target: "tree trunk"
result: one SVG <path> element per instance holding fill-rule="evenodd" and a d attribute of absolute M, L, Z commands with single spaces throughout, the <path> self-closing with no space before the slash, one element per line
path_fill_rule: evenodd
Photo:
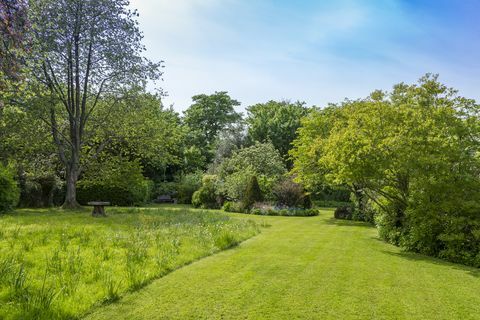
<path fill-rule="evenodd" d="M 80 207 L 79 203 L 77 202 L 76 195 L 76 185 L 78 177 L 78 170 L 76 169 L 69 169 L 71 170 L 67 170 L 66 181 L 66 195 L 64 203 L 62 206 L 63 209 L 75 209 Z"/>

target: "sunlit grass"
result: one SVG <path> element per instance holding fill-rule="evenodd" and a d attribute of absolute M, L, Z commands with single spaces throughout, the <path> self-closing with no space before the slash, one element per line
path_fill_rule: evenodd
<path fill-rule="evenodd" d="M 14 319 L 37 318 L 49 319 L 64 318 L 78 318 L 93 306 L 118 300 L 125 292 L 137 290 L 156 278 L 200 258 L 233 246 L 259 232 L 256 224 L 250 221 L 236 220 L 218 212 L 196 211 L 183 207 L 166 206 L 159 208 L 109 208 L 107 218 L 92 218 L 87 210 L 68 212 L 57 210 L 20 210 L 10 215 L 0 216 L 0 319 Z"/>

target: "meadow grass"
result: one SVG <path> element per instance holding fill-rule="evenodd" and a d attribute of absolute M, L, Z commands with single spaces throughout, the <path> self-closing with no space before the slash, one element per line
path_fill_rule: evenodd
<path fill-rule="evenodd" d="M 232 247 L 258 233 L 258 227 L 253 221 L 234 219 L 218 212 L 199 211 L 180 206 L 163 206 L 146 208 L 107 208 L 108 218 L 92 218 L 88 209 L 71 212 L 53 209 L 32 209 L 18 210 L 12 214 L 0 216 L 0 319 L 78 319 L 94 306 L 104 305 L 118 300 L 127 292 L 138 290 L 153 280 L 195 260 Z"/>

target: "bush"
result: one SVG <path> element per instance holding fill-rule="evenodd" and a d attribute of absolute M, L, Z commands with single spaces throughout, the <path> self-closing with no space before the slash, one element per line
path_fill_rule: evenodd
<path fill-rule="evenodd" d="M 8 168 L 0 164 L 0 213 L 9 211 L 13 209 L 18 203 L 19 199 L 19 194 L 20 194 L 18 186 L 14 178 L 12 171 Z"/>
<path fill-rule="evenodd" d="M 242 213 L 244 212 L 243 206 L 244 207 L 242 203 L 238 202 L 234 202 L 226 201 L 221 209 L 227 212 L 231 212 Z"/>
<path fill-rule="evenodd" d="M 305 191 L 302 185 L 295 182 L 291 179 L 285 179 L 281 181 L 274 187 L 273 192 L 278 206 L 287 207 L 296 207 L 311 208 L 312 205 L 310 197 Z"/>
<path fill-rule="evenodd" d="M 230 158 L 224 159 L 216 171 L 217 171 L 220 179 L 223 183 L 223 187 L 222 191 L 229 200 L 239 201 L 243 199 L 245 191 L 251 176 L 255 175 L 256 177 L 264 198 L 272 199 L 272 188 L 275 184 L 286 172 L 286 168 L 280 155 L 271 143 L 256 143 L 255 145 L 235 151 Z"/>
<path fill-rule="evenodd" d="M 176 195 L 177 197 L 178 203 L 187 204 L 192 204 L 192 197 L 195 191 L 199 189 L 202 185 L 202 172 L 198 172 L 194 173 L 187 174 L 181 177 L 177 183 L 177 191 Z"/>
<path fill-rule="evenodd" d="M 19 206 L 24 207 L 50 207 L 56 205 L 60 205 L 64 199 L 64 196 L 62 190 L 63 184 L 59 177 L 58 177 L 52 173 L 38 176 L 30 174 L 25 174 L 20 180 L 21 189 Z M 61 194 L 61 199 L 57 199 L 58 194 Z"/>
<path fill-rule="evenodd" d="M 178 186 L 176 182 L 161 181 L 163 182 L 158 182 L 155 184 L 155 188 L 154 197 L 155 198 L 161 195 L 168 195 L 172 196 L 176 195 Z"/>
<path fill-rule="evenodd" d="M 350 206 L 354 205 L 352 203 L 347 201 L 345 202 L 341 201 L 329 200 L 313 200 L 313 206 L 318 207 L 335 208 L 345 206 Z"/>
<path fill-rule="evenodd" d="M 242 200 L 243 206 L 244 204 L 244 209 L 250 209 L 253 205 L 255 202 L 259 202 L 263 201 L 263 197 L 262 192 L 258 183 L 256 176 L 252 176 L 249 181 L 248 185 L 247 185 L 244 197 Z"/>
<path fill-rule="evenodd" d="M 192 199 L 192 203 L 195 207 L 199 208 L 200 207 L 206 209 L 215 209 L 219 208 L 221 204 L 219 200 L 217 189 L 217 184 L 218 180 L 215 175 L 205 175 L 202 180 L 202 187 L 193 194 Z"/>
<path fill-rule="evenodd" d="M 337 208 L 334 213 L 334 217 L 337 219 L 350 220 L 352 220 L 353 214 L 353 208 L 349 206 L 343 206 Z"/>
<path fill-rule="evenodd" d="M 123 161 L 117 158 L 113 158 L 100 164 L 95 165 L 88 170 L 83 178 L 77 183 L 77 198 L 80 204 L 85 204 L 90 201 L 109 201 L 112 205 L 125 206 L 141 205 L 151 200 L 153 186 L 152 182 L 144 178 L 142 174 L 142 168 L 138 161 Z"/>
<path fill-rule="evenodd" d="M 290 209 L 276 209 L 270 206 L 263 204 L 255 204 L 255 206 L 249 210 L 245 210 L 244 205 L 239 202 L 225 202 L 225 203 L 222 209 L 227 212 L 246 213 L 256 215 L 279 216 L 301 216 L 305 217 L 312 216 L 317 216 L 319 213 L 319 211 L 315 209 L 289 208 Z"/>

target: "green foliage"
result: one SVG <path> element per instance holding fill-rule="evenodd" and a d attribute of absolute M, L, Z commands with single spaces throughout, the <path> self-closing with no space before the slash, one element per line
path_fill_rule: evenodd
<path fill-rule="evenodd" d="M 241 119 L 241 114 L 237 113 L 234 108 L 241 104 L 232 98 L 225 92 L 216 92 L 210 95 L 202 94 L 192 97 L 193 103 L 184 113 L 184 122 L 189 130 L 188 137 L 188 142 L 202 152 L 202 156 L 206 159 L 207 163 L 211 161 L 213 157 L 214 148 L 214 144 L 220 132 L 235 123 Z M 194 169 L 203 169 L 201 168 L 191 168 Z"/>
<path fill-rule="evenodd" d="M 124 106 L 126 91 L 132 88 L 145 87 L 147 80 L 157 80 L 162 76 L 161 63 L 153 63 L 143 56 L 144 47 L 141 41 L 143 37 L 138 27 L 136 10 L 131 10 L 128 1 L 120 0 L 67 0 L 59 2 L 52 0 L 39 0 L 29 2 L 29 18 L 32 22 L 35 32 L 31 33 L 31 44 L 28 56 L 30 71 L 29 77 L 37 81 L 33 87 L 38 98 L 43 98 L 43 107 L 36 111 L 48 124 L 66 179 L 66 196 L 63 208 L 70 209 L 78 207 L 76 196 L 76 183 L 80 177 L 83 163 L 100 152 L 108 142 L 119 134 L 113 130 L 116 119 L 113 110 L 120 105 Z M 110 132 L 107 139 L 100 141 L 95 133 L 99 127 Z M 90 147 L 99 145 L 92 151 Z"/>
<path fill-rule="evenodd" d="M 47 172 L 39 175 L 33 174 L 29 172 L 20 177 L 19 182 L 21 189 L 19 207 L 50 207 L 56 205 L 61 205 L 63 199 L 58 199 L 59 194 L 61 196 L 63 192 L 63 182 L 55 174 Z"/>
<path fill-rule="evenodd" d="M 302 209 L 298 208 L 280 209 L 267 206 L 268 207 L 255 207 L 248 209 L 247 210 L 242 202 L 232 202 L 226 201 L 221 209 L 226 212 L 243 213 L 247 213 L 255 215 L 276 216 L 297 216 L 302 217 L 319 216 L 319 209 Z"/>
<path fill-rule="evenodd" d="M 202 187 L 193 194 L 192 199 L 192 203 L 195 207 L 199 208 L 210 209 L 214 209 L 219 208 L 221 204 L 219 200 L 217 189 L 218 178 L 214 175 L 205 175 L 202 180 Z"/>
<path fill-rule="evenodd" d="M 254 175 L 254 171 L 249 168 L 245 168 L 247 169 L 243 171 L 238 171 L 224 177 L 223 184 L 221 184 L 219 188 L 222 193 L 225 194 L 228 199 L 238 201 L 244 198 L 248 183 L 249 179 Z"/>
<path fill-rule="evenodd" d="M 292 154 L 295 159 L 294 171 L 300 180 L 313 187 L 316 180 L 335 185 L 344 185 L 350 188 L 354 197 L 355 207 L 354 218 L 372 221 L 374 214 L 380 235 L 383 239 L 411 250 L 467 264 L 478 266 L 479 247 L 476 242 L 479 218 L 480 163 L 478 157 L 480 136 L 479 107 L 474 101 L 458 96 L 455 90 L 446 87 L 437 81 L 437 76 L 426 75 L 415 85 L 398 84 L 391 93 L 374 92 L 367 100 L 348 101 L 327 111 L 318 112 L 310 116 L 304 123 Z"/>
<path fill-rule="evenodd" d="M 128 292 L 134 291 L 182 266 L 219 251 L 229 248 L 259 232 L 253 222 L 234 220 L 223 214 L 195 211 L 185 208 L 163 206 L 159 208 L 108 208 L 109 219 L 92 220 L 87 209 L 66 214 L 54 209 L 18 210 L 14 214 L 2 216 L 0 220 L 0 319 L 81 319 L 91 308 L 118 300 Z"/>
<path fill-rule="evenodd" d="M 244 213 L 244 207 L 242 203 L 241 202 L 225 201 L 222 207 L 222 210 L 229 212 Z"/>
<path fill-rule="evenodd" d="M 160 182 L 155 184 L 155 191 L 154 198 L 155 198 L 161 195 L 166 195 L 175 196 L 177 192 L 177 183 L 175 182 Z"/>
<path fill-rule="evenodd" d="M 272 198 L 272 190 L 273 186 L 286 172 L 282 159 L 277 150 L 270 143 L 258 144 L 235 151 L 231 157 L 224 160 L 218 168 L 218 174 L 220 179 L 223 183 L 221 187 L 223 191 L 229 199 L 237 201 L 242 199 L 248 183 L 248 179 L 252 176 L 256 176 L 264 197 L 268 199 Z"/>
<path fill-rule="evenodd" d="M 202 172 L 194 172 L 196 173 L 191 173 L 181 176 L 179 180 L 176 184 L 177 190 L 176 196 L 179 203 L 186 204 L 192 204 L 192 197 L 195 191 L 199 189 L 202 185 Z"/>
<path fill-rule="evenodd" d="M 305 206 L 310 209 L 311 203 L 310 196 L 305 192 L 303 186 L 300 184 L 296 183 L 290 179 L 284 179 L 276 184 L 274 187 L 273 192 L 276 202 L 278 206 L 293 207 L 297 208 L 301 207 L 305 208 Z"/>
<path fill-rule="evenodd" d="M 18 204 L 19 198 L 19 189 L 15 180 L 14 181 L 14 176 L 10 168 L 3 166 L 0 162 L 0 213 L 6 212 L 11 210 Z"/>
<path fill-rule="evenodd" d="M 255 202 L 259 202 L 263 201 L 264 198 L 257 179 L 256 176 L 251 176 L 248 182 L 244 196 L 242 199 L 242 202 L 245 209 L 250 209 L 253 205 Z"/>
<path fill-rule="evenodd" d="M 142 174 L 142 168 L 138 161 L 124 161 L 119 158 L 110 158 L 103 162 L 90 167 L 83 178 L 78 184 L 78 198 L 81 204 L 85 204 L 90 201 L 109 201 L 114 205 L 125 206 L 140 205 L 145 203 L 151 199 L 152 183 L 144 178 Z"/>
<path fill-rule="evenodd" d="M 309 108 L 305 107 L 305 103 L 300 102 L 292 103 L 285 101 L 280 102 L 270 101 L 266 103 L 253 105 L 247 108 L 248 115 L 246 121 L 248 125 L 248 138 L 252 141 L 264 143 L 271 142 L 278 151 L 285 161 L 288 157 L 288 151 L 292 148 L 291 144 L 296 137 L 296 132 L 300 125 L 301 119 L 309 113 Z"/>
<path fill-rule="evenodd" d="M 146 176 L 156 181 L 166 178 L 161 174 L 169 166 L 182 165 L 183 149 L 185 141 L 185 131 L 182 127 L 179 115 L 172 109 L 163 107 L 160 96 L 148 93 L 140 87 L 127 91 L 119 102 L 117 97 L 111 102 L 101 104 L 96 111 L 96 117 L 114 120 L 105 127 L 100 127 L 95 130 L 94 141 L 86 151 L 90 153 L 98 151 L 103 145 L 102 154 L 121 155 L 129 160 L 140 160 Z"/>

